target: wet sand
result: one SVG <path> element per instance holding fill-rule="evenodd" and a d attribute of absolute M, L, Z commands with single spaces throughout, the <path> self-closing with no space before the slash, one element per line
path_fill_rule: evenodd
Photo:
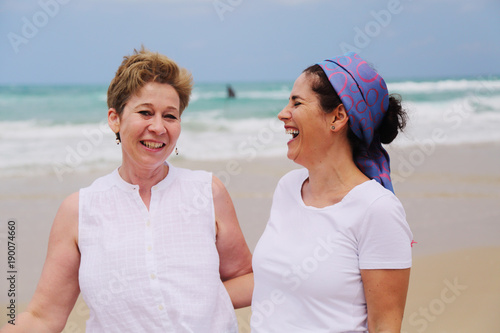
<path fill-rule="evenodd" d="M 406 209 L 407 218 L 417 243 L 413 248 L 414 261 L 404 321 L 403 332 L 468 332 L 498 332 L 500 325 L 498 314 L 500 307 L 500 210 L 500 144 L 429 147 L 421 146 L 390 148 L 395 191 Z M 17 284 L 17 313 L 21 312 L 34 292 L 44 262 L 51 223 L 61 202 L 66 196 L 91 183 L 94 179 L 112 170 L 108 169 L 84 173 L 76 172 L 66 175 L 61 183 L 55 174 L 42 177 L 22 177 L 0 178 L 1 253 L 3 258 L 0 262 L 1 271 L 6 272 L 6 224 L 9 219 L 16 220 L 17 236 L 16 263 L 18 271 Z M 299 167 L 284 158 L 263 158 L 212 162 L 186 161 L 176 156 L 169 161 L 179 167 L 210 170 L 225 183 L 233 199 L 244 235 L 252 252 L 266 225 L 274 189 L 280 177 L 290 170 Z M 68 320 L 65 332 L 84 332 L 88 310 L 80 298 Z M 240 332 L 249 332 L 250 308 L 237 310 Z M 1 297 L 0 304 L 7 304 L 6 284 L 2 283 Z M 6 308 L 2 306 L 0 326 L 8 320 Z"/>

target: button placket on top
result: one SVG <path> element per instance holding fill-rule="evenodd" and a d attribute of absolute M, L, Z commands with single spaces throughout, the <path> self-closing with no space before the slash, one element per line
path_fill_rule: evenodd
<path fill-rule="evenodd" d="M 157 185 L 153 186 L 151 193 L 150 210 L 144 203 L 139 192 L 139 186 L 128 183 L 121 178 L 117 168 L 114 172 L 114 176 L 120 188 L 131 194 L 139 209 L 141 218 L 140 222 L 144 229 L 144 255 L 143 276 L 149 279 L 149 283 L 152 293 L 152 302 L 150 305 L 151 312 L 156 313 L 164 331 L 169 332 L 174 332 L 167 310 L 167 304 L 161 291 L 161 287 L 160 280 L 157 275 L 157 262 L 155 254 L 154 233 L 154 227 L 153 218 L 155 214 L 149 212 L 153 212 L 158 208 L 161 197 L 161 193 L 157 193 L 166 185 L 166 179 L 160 182 L 162 186 Z M 135 236 L 140 237 L 140 235 Z"/>
<path fill-rule="evenodd" d="M 151 191 L 150 207 L 145 216 L 145 249 L 144 247 L 145 254 L 145 264 L 147 271 L 151 288 L 153 292 L 155 304 L 150 305 L 155 308 L 163 324 L 165 330 L 172 331 L 172 329 L 166 308 L 166 304 L 162 294 L 160 280 L 158 279 L 157 270 L 158 265 L 155 258 L 154 230 L 155 226 L 152 218 L 156 209 L 158 206 L 159 195 L 158 190 L 158 186 L 154 186 Z"/>

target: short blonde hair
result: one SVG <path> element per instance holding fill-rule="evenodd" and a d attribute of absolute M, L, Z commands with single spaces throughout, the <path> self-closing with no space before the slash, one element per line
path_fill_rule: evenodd
<path fill-rule="evenodd" d="M 114 77 L 109 86 L 107 94 L 107 100 L 108 108 L 114 108 L 120 117 L 127 102 L 131 96 L 135 94 L 146 84 L 150 82 L 166 83 L 170 85 L 175 89 L 179 96 L 180 102 L 180 115 L 188 105 L 193 83 L 191 73 L 184 68 L 179 67 L 175 62 L 167 57 L 156 52 L 152 52 L 146 49 L 142 46 L 140 51 L 134 50 L 133 55 L 125 56 Z"/>

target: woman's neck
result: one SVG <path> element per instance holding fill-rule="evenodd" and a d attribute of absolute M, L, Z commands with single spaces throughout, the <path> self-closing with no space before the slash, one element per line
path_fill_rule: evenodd
<path fill-rule="evenodd" d="M 302 197 L 305 204 L 320 208 L 332 205 L 341 201 L 348 192 L 358 185 L 369 180 L 358 168 L 353 161 L 350 151 L 342 153 L 328 154 L 321 160 L 311 162 L 306 167 L 309 172 L 309 177 L 304 183 L 302 189 Z"/>
<path fill-rule="evenodd" d="M 157 184 L 167 176 L 169 169 L 168 164 L 164 163 L 157 167 L 152 169 L 132 167 L 124 162 L 118 171 L 122 179 L 131 184 L 138 185 L 141 190 L 150 191 L 153 186 Z"/>
<path fill-rule="evenodd" d="M 147 209 L 149 210 L 151 197 L 151 188 L 162 180 L 166 177 L 169 171 L 168 164 L 165 163 L 154 169 L 143 169 L 136 167 L 132 168 L 124 162 L 118 171 L 122 179 L 131 184 L 138 185 L 139 187 L 139 192 L 140 196 L 144 203 Z"/>

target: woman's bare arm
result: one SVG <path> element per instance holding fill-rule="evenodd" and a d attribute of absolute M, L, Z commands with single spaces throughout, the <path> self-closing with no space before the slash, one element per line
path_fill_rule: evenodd
<path fill-rule="evenodd" d="M 1 333 L 18 332 L 35 332 L 40 333 L 61 332 L 65 326 L 66 322 L 79 294 L 78 273 L 80 261 L 80 254 L 77 243 L 78 235 L 78 205 L 79 197 L 77 192 L 67 198 L 61 205 L 54 220 L 50 234 L 47 255 L 41 276 L 35 292 L 25 312 L 18 315 L 15 321 L 15 325 L 7 324 L 1 329 Z"/>
<path fill-rule="evenodd" d="M 252 256 L 239 225 L 233 203 L 225 187 L 218 178 L 213 177 L 212 187 L 215 210 L 217 233 L 216 244 L 220 260 L 220 272 L 221 278 L 224 282 L 235 308 L 238 308 L 250 305 L 253 288 Z"/>
<path fill-rule="evenodd" d="M 367 305 L 368 317 L 368 329 L 370 333 L 400 333 L 409 283 L 410 269 L 407 269 L 367 269 L 361 270 L 361 273 Z"/>

